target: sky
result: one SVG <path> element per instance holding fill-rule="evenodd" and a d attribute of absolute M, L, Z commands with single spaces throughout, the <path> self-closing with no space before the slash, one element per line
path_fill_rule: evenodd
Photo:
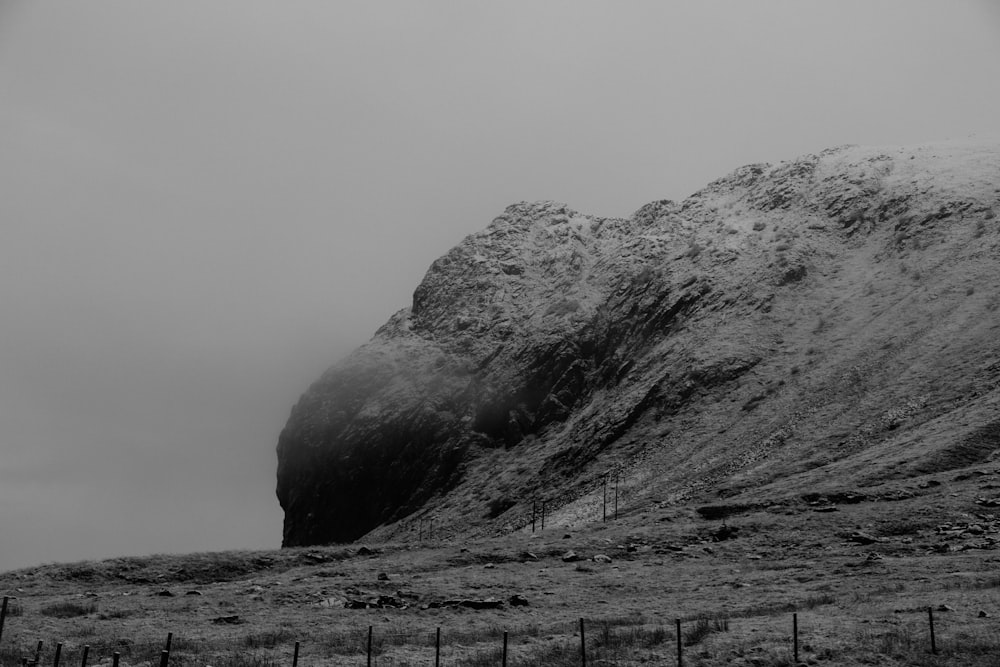
<path fill-rule="evenodd" d="M 1000 130 L 1000 4 L 994 0 L 682 1 L 337 2 L 236 0 L 149 2 L 130 0 L 0 0 L 0 569 L 118 556 L 279 547 L 283 517 L 275 496 L 276 442 L 294 402 L 325 369 L 366 341 L 392 313 L 408 304 L 429 263 L 519 200 L 551 199 L 590 214 L 625 217 L 650 200 L 682 198 L 745 163 L 776 162 L 844 143 L 890 145 L 994 135 Z"/>

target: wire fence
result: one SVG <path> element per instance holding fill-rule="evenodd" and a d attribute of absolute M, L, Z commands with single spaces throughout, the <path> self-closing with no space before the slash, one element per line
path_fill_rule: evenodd
<path fill-rule="evenodd" d="M 800 620 L 798 612 L 732 619 L 694 616 L 655 624 L 641 618 L 581 618 L 542 625 L 458 627 L 411 630 L 390 626 L 360 625 L 332 629 L 320 637 L 300 638 L 289 628 L 247 634 L 239 637 L 185 638 L 167 632 L 156 638 L 83 642 L 87 637 L 25 641 L 22 630 L 14 640 L 3 641 L 4 626 L 22 613 L 16 601 L 5 597 L 0 612 L 0 666 L 5 667 L 92 667 L 96 665 L 143 667 L 287 667 L 334 665 L 376 667 L 455 666 L 482 667 L 575 666 L 631 667 L 635 665 L 706 665 L 732 661 L 735 653 L 756 654 L 758 665 L 796 665 L 804 660 L 803 650 L 808 650 L 812 659 L 833 660 L 843 651 L 902 656 L 903 664 L 1000 664 L 994 656 L 993 662 L 979 662 L 979 658 L 1000 653 L 1000 635 L 974 636 L 964 632 L 941 632 L 941 620 L 931 607 L 917 609 L 882 630 L 856 631 L 845 645 L 823 649 L 800 642 Z M 707 641 L 711 635 L 750 637 L 759 632 L 758 639 L 767 634 L 766 651 L 752 642 L 722 642 L 713 650 Z M 823 619 L 821 612 L 808 614 L 807 629 Z"/>

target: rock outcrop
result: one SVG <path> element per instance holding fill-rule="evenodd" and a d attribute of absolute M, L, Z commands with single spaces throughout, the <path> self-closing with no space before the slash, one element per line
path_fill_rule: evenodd
<path fill-rule="evenodd" d="M 774 488 L 810 489 L 833 478 L 858 482 L 960 465 L 993 454 L 1000 407 L 1000 269 L 1000 145 L 944 144 L 902 149 L 838 148 L 783 164 L 744 166 L 679 203 L 659 200 L 624 219 L 596 218 L 552 202 L 516 204 L 432 264 L 408 308 L 397 312 L 368 343 L 322 375 L 296 405 L 278 443 L 278 496 L 285 513 L 284 546 L 355 540 L 371 532 L 400 538 L 415 535 L 420 518 L 434 519 L 441 534 L 512 530 L 525 525 L 534 499 L 545 499 L 565 523 L 587 515 L 603 475 L 611 470 L 623 480 L 623 503 L 758 494 Z"/>

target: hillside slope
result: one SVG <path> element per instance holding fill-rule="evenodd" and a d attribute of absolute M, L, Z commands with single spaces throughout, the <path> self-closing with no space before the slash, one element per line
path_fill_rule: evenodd
<path fill-rule="evenodd" d="M 506 532 L 528 524 L 533 500 L 546 500 L 550 522 L 566 524 L 601 516 L 604 475 L 620 477 L 620 509 L 682 502 L 766 505 L 810 493 L 878 495 L 885 482 L 983 463 L 1000 447 L 1000 221 L 1000 145 L 948 143 L 904 148 L 840 147 L 777 165 L 746 165 L 679 203 L 663 201 L 646 205 L 628 219 L 596 219 L 551 202 L 512 205 L 483 231 L 468 237 L 431 266 L 408 308 L 399 312 L 364 346 L 322 375 L 297 403 L 278 442 L 278 496 L 285 513 L 284 546 L 350 541 L 366 534 L 403 539 L 416 535 L 423 518 L 450 534 Z"/>

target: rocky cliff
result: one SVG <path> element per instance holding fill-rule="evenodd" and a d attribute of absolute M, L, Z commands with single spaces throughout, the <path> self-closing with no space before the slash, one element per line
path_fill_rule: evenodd
<path fill-rule="evenodd" d="M 432 264 L 408 308 L 397 312 L 368 343 L 322 375 L 294 407 L 278 444 L 278 497 L 285 512 L 284 546 L 354 540 L 370 533 L 402 539 L 415 535 L 420 518 L 432 519 L 445 534 L 514 530 L 526 525 L 533 500 L 546 500 L 552 521 L 566 523 L 595 518 L 607 473 L 619 480 L 622 512 L 666 502 L 706 502 L 723 497 L 761 503 L 819 489 L 874 488 L 886 480 L 958 467 L 990 457 L 1000 444 L 1000 185 L 1000 145 L 951 143 L 904 148 L 836 148 L 781 164 L 746 165 L 681 202 L 655 201 L 625 219 L 596 218 L 552 202 L 516 204 Z"/>

